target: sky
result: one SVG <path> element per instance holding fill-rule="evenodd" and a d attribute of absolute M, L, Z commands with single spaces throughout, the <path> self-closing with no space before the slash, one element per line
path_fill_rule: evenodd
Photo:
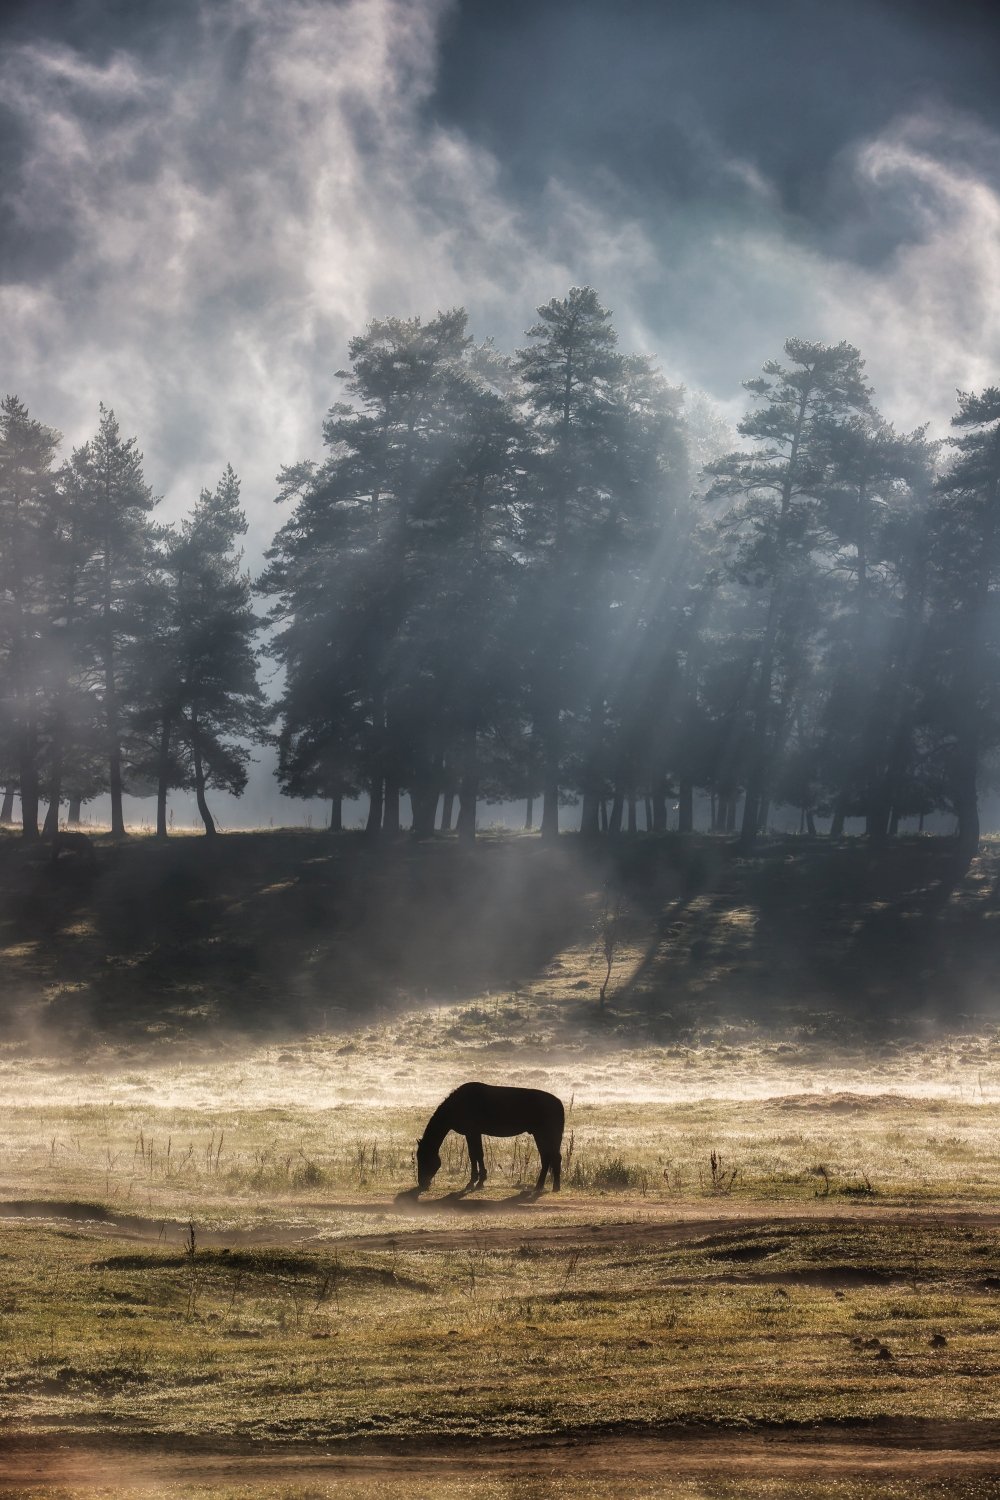
<path fill-rule="evenodd" d="M 1000 13 L 994 6 L 912 0 L 276 0 L 0 0 L 0 323 L 4 334 L 0 382 L 74 445 L 94 432 L 101 400 L 137 438 L 165 519 L 179 516 L 231 461 L 242 478 L 253 569 L 283 516 L 273 503 L 279 466 L 321 454 L 320 420 L 336 398 L 348 340 L 372 317 L 467 305 L 475 334 L 516 348 L 539 303 L 589 283 L 612 309 L 623 346 L 654 354 L 670 377 L 706 394 L 734 421 L 742 411 L 741 384 L 792 335 L 858 345 L 887 417 L 944 434 L 957 391 L 1000 381 Z"/>

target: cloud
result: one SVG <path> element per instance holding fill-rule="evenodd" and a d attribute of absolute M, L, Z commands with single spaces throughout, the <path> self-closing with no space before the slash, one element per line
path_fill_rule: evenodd
<path fill-rule="evenodd" d="M 0 104 L 15 123 L 21 153 L 3 195 L 18 245 L 0 293 L 8 356 L 3 382 L 75 442 L 90 433 L 102 398 L 145 447 L 148 477 L 178 515 L 230 460 L 243 476 L 256 561 L 277 521 L 269 502 L 278 465 L 317 452 L 319 427 L 350 337 L 374 315 L 469 304 L 477 331 L 515 346 L 538 301 L 590 280 L 614 310 L 624 344 L 660 353 L 671 377 L 706 387 L 733 414 L 740 408 L 739 384 L 793 332 L 859 343 L 890 414 L 906 424 L 948 418 L 954 386 L 990 381 L 997 364 L 998 198 L 988 174 L 996 140 L 985 127 L 956 115 L 912 114 L 841 153 L 831 191 L 838 224 L 825 247 L 788 216 L 776 186 L 752 157 L 725 149 L 702 123 L 684 141 L 716 186 L 702 203 L 639 195 L 606 164 L 581 176 L 554 174 L 525 200 L 493 151 L 435 117 L 433 102 L 445 0 L 233 0 L 176 10 L 170 47 L 110 45 L 88 57 L 54 37 L 8 47 L 0 71 Z M 890 247 L 877 258 L 852 256 L 851 227 L 876 222 Z"/>
<path fill-rule="evenodd" d="M 824 322 L 844 328 L 844 335 L 868 352 L 870 370 L 885 408 L 909 427 L 930 419 L 941 432 L 954 408 L 955 389 L 980 388 L 1000 380 L 1000 196 L 982 155 L 987 145 L 993 162 L 1000 160 L 1000 140 L 975 122 L 951 115 L 920 114 L 902 119 L 881 136 L 858 147 L 855 172 L 864 188 L 904 204 L 915 229 L 877 270 L 861 270 L 849 264 L 832 264 L 820 281 L 824 296 Z"/>
<path fill-rule="evenodd" d="M 498 186 L 498 164 L 488 153 L 426 117 L 444 5 L 434 0 L 246 0 L 190 13 L 182 63 L 115 51 L 102 63 L 84 59 L 57 41 L 9 48 L 0 73 L 0 104 L 16 119 L 23 144 L 19 173 L 6 187 L 6 205 L 36 250 L 0 288 L 0 313 L 8 334 L 5 382 L 76 443 L 94 429 L 98 399 L 114 405 L 124 430 L 140 435 L 148 477 L 177 515 L 230 459 L 242 475 L 252 525 L 251 557 L 258 557 L 277 521 L 270 505 L 277 466 L 317 451 L 321 416 L 337 393 L 333 373 L 344 361 L 346 341 L 374 315 L 471 303 L 482 329 L 514 341 L 539 300 L 565 289 L 580 267 L 604 281 L 626 282 L 630 267 L 653 264 L 652 250 L 635 224 L 613 222 L 557 182 L 547 197 L 544 226 L 528 225 Z"/>

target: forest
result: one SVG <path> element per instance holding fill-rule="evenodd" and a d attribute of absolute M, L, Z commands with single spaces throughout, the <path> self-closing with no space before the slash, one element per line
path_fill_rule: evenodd
<path fill-rule="evenodd" d="M 277 478 L 281 522 L 257 579 L 243 567 L 240 482 L 230 466 L 178 524 L 160 524 L 139 446 L 102 404 L 96 436 L 60 458 L 60 436 L 10 394 L 0 414 L 0 816 L 31 841 L 78 822 L 83 803 L 110 794 L 112 835 L 124 835 L 123 792 L 156 797 L 156 833 L 165 838 L 170 791 L 193 788 L 207 835 L 215 834 L 209 790 L 242 791 L 254 745 L 275 744 L 281 791 L 331 801 L 330 829 L 340 830 L 344 798 L 367 796 L 367 834 L 397 834 L 406 793 L 415 837 L 443 829 L 471 841 L 482 802 L 521 799 L 544 840 L 558 835 L 560 806 L 577 803 L 582 837 L 693 829 L 697 791 L 710 800 L 712 831 L 733 833 L 748 852 L 778 806 L 797 808 L 802 833 L 842 835 L 846 818 L 860 818 L 873 845 L 943 809 L 957 817 L 959 857 L 968 862 L 980 842 L 978 802 L 1000 741 L 1000 617 L 997 610 L 1000 389 L 958 393 L 950 438 L 898 432 L 880 414 L 858 349 L 793 339 L 745 385 L 748 407 L 737 433 L 666 380 L 648 355 L 624 352 L 597 292 L 585 286 L 544 304 L 514 356 L 470 337 L 465 310 L 374 321 L 354 340 L 323 428 L 323 458 L 288 464 Z M 265 659 L 280 688 L 271 702 L 260 686 Z"/>

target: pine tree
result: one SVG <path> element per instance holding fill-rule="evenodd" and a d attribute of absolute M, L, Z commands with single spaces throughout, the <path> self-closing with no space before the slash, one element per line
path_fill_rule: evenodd
<path fill-rule="evenodd" d="M 148 516 L 157 502 L 145 481 L 136 438 L 123 439 L 113 411 L 101 405 L 98 433 L 71 457 L 74 481 L 93 545 L 79 581 L 80 606 L 92 624 L 94 653 L 99 667 L 102 729 L 108 768 L 112 834 L 122 836 L 125 832 L 122 801 L 124 785 L 124 744 L 130 707 L 122 698 L 122 687 L 129 670 L 128 657 L 135 644 L 137 594 L 152 564 L 153 533 Z"/>
<path fill-rule="evenodd" d="M 48 687 L 46 752 L 43 778 L 48 801 L 44 833 L 53 837 L 58 830 L 60 804 L 67 791 L 72 805 L 99 795 L 107 786 L 107 770 L 102 752 L 103 740 L 98 694 L 100 675 L 93 618 L 88 616 L 84 578 L 96 545 L 86 488 L 80 484 L 80 471 L 71 461 L 61 467 L 52 493 L 47 532 L 49 629 L 46 654 Z"/>
<path fill-rule="evenodd" d="M 761 405 L 741 422 L 739 432 L 759 445 L 753 450 L 730 454 L 710 466 L 716 479 L 707 497 L 739 500 L 722 522 L 731 542 L 733 575 L 759 590 L 764 605 L 753 679 L 748 688 L 745 711 L 748 729 L 745 800 L 740 843 L 745 850 L 753 846 L 761 820 L 780 720 L 780 706 L 774 700 L 776 656 L 782 631 L 790 640 L 796 631 L 792 605 L 809 598 L 808 574 L 818 542 L 818 497 L 828 477 L 823 439 L 828 439 L 831 426 L 868 409 L 870 398 L 859 352 L 847 343 L 830 346 L 790 338 L 784 346 L 789 365 L 768 361 L 762 378 L 746 382 L 746 388 Z"/>
<path fill-rule="evenodd" d="M 935 451 L 922 430 L 901 436 L 873 412 L 831 426 L 826 438 L 828 478 L 820 503 L 833 588 L 833 605 L 826 630 L 823 673 L 827 686 L 825 762 L 837 833 L 848 809 L 865 814 L 868 834 L 877 843 L 885 838 L 913 760 L 914 669 L 921 644 L 920 611 L 915 591 L 914 550 L 924 526 Z"/>
<path fill-rule="evenodd" d="M 239 503 L 240 483 L 229 465 L 213 491 L 204 488 L 191 513 L 168 543 L 163 565 L 169 580 L 169 611 L 165 642 L 168 663 L 160 722 L 159 771 L 162 803 L 163 778 L 183 755 L 207 836 L 213 836 L 217 829 L 206 799 L 206 789 L 212 785 L 240 796 L 246 784 L 251 742 L 262 739 L 265 708 L 257 674 L 259 657 L 254 645 L 259 623 L 253 609 L 250 577 L 242 571 L 238 539 L 246 533 L 247 523 Z"/>
<path fill-rule="evenodd" d="M 666 825 L 668 723 L 679 680 L 677 604 L 684 596 L 690 514 L 680 502 L 688 481 L 686 444 L 680 413 L 682 392 L 669 386 L 644 356 L 623 358 L 604 446 L 606 514 L 595 518 L 587 562 L 587 591 L 592 601 L 584 642 L 589 717 L 582 743 L 583 801 L 581 831 L 594 836 L 599 828 L 598 790 L 610 777 L 617 798 L 644 795 L 651 801 L 651 822 L 660 832 Z"/>
<path fill-rule="evenodd" d="M 23 837 L 37 839 L 44 712 L 49 688 L 50 596 L 52 553 L 50 537 L 56 483 L 52 467 L 60 435 L 30 417 L 24 404 L 11 394 L 0 405 L 0 666 L 2 690 L 0 729 L 3 733 L 5 770 L 16 774 L 21 800 Z"/>
<path fill-rule="evenodd" d="M 527 660 L 535 734 L 540 746 L 543 766 L 542 837 L 554 838 L 559 832 L 558 805 L 569 717 L 580 715 L 587 676 L 582 645 L 593 604 L 587 567 L 597 525 L 607 516 L 606 446 L 622 364 L 610 315 L 591 287 L 574 288 L 562 299 L 554 299 L 538 309 L 540 321 L 526 331 L 532 342 L 517 353 L 517 368 L 539 436 L 535 494 L 529 518 L 532 577 Z"/>
<path fill-rule="evenodd" d="M 296 509 L 276 538 L 259 588 L 276 599 L 270 616 L 278 628 L 273 648 L 286 673 L 280 710 L 282 775 L 291 790 L 320 774 L 370 789 L 369 832 L 398 830 L 399 791 L 409 786 L 416 833 L 428 832 L 443 783 L 464 782 L 463 832 L 474 831 L 476 766 L 484 703 L 500 701 L 485 686 L 485 646 L 494 622 L 497 573 L 513 566 L 510 480 L 520 432 L 504 389 L 510 374 L 490 349 L 471 350 L 464 312 L 458 309 L 429 321 L 392 319 L 375 322 L 351 344 L 350 401 L 333 407 L 323 430 L 330 457 L 317 469 L 301 464 L 283 475 L 282 496 L 296 499 Z"/>
<path fill-rule="evenodd" d="M 932 560 L 937 601 L 935 670 L 945 702 L 945 762 L 952 803 L 959 820 L 959 859 L 968 864 L 979 844 L 978 780 L 983 758 L 1000 737 L 1000 613 L 997 590 L 1000 567 L 1000 389 L 990 387 L 979 394 L 959 392 L 958 410 L 951 423 L 960 433 L 950 440 L 956 458 L 940 482 L 932 525 L 934 533 Z"/>

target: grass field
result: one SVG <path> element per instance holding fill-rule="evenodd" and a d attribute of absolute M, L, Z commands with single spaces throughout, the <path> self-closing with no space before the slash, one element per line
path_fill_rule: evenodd
<path fill-rule="evenodd" d="M 780 1041 L 733 1027 L 665 1048 L 555 1029 L 558 1009 L 509 998 L 410 1013 L 357 1032 L 154 1064 L 144 1057 L 85 1065 L 23 1054 L 3 1058 L 0 1416 L 7 1471 L 0 1495 L 375 1495 L 990 1495 L 1000 1449 L 1000 1039 L 993 1033 L 839 1050 L 811 1035 Z M 435 1190 L 419 1203 L 395 1195 L 413 1184 L 412 1145 L 434 1103 L 458 1080 L 515 1078 L 559 1092 L 568 1105 L 564 1193 L 536 1200 L 524 1191 L 536 1171 L 529 1142 L 493 1142 L 486 1192 L 464 1197 L 465 1145 L 453 1137 Z"/>
<path fill-rule="evenodd" d="M 0 1080 L 0 1496 L 50 1500 L 142 1496 L 302 1500 L 383 1495 L 561 1500 L 565 1497 L 1000 1497 L 1000 1034 L 992 998 L 999 860 L 988 849 L 952 894 L 938 892 L 939 850 L 916 841 L 877 860 L 846 846 L 820 853 L 787 841 L 744 863 L 707 841 L 635 844 L 604 863 L 521 840 L 487 842 L 471 856 L 448 843 L 380 852 L 303 833 L 108 846 L 77 868 L 0 840 L 0 945 L 6 976 Z M 562 1194 L 534 1198 L 531 1141 L 487 1141 L 488 1185 L 466 1196 L 465 1142 L 450 1137 L 432 1193 L 414 1201 L 414 1144 L 436 1102 L 468 1078 L 550 1088 L 567 1104 Z M 607 1007 L 599 1007 L 601 914 L 610 886 L 624 894 Z"/>

